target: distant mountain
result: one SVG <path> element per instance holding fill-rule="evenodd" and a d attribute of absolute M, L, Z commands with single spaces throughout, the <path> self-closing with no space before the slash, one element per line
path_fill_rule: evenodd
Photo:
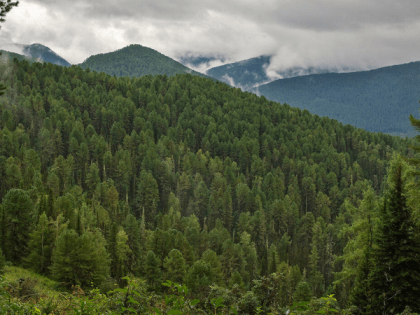
<path fill-rule="evenodd" d="M 19 44 L 8 44 L 6 49 L 2 50 L 7 57 L 8 55 L 10 59 L 16 58 L 20 60 L 26 59 L 31 62 L 47 62 L 58 65 L 68 67 L 72 65 L 49 48 L 41 44 L 33 44 L 29 45 Z M 11 52 L 6 50 L 18 51 L 21 53 Z"/>
<path fill-rule="evenodd" d="M 22 45 L 23 47 L 23 51 L 26 56 L 31 57 L 44 62 L 48 62 L 54 64 L 68 67 L 72 65 L 71 64 L 49 48 L 41 44 L 35 43 L 37 44 L 27 45 Z"/>
<path fill-rule="evenodd" d="M 357 71 L 361 69 L 346 67 L 341 68 L 335 67 L 294 67 L 281 71 L 277 71 L 272 73 L 273 76 L 267 76 L 266 70 L 271 61 L 271 56 L 267 55 L 257 57 L 212 68 L 207 71 L 206 74 L 221 81 L 236 87 L 240 87 L 244 90 L 250 90 L 256 86 L 270 82 L 280 78 L 288 78 L 305 75 L 314 74 L 331 73 Z"/>
<path fill-rule="evenodd" d="M 206 76 L 202 74 L 186 67 L 180 63 L 150 48 L 139 45 L 131 45 L 116 51 L 103 54 L 94 55 L 85 60 L 80 66 L 84 69 L 88 68 L 95 71 L 102 72 L 119 77 L 125 76 L 134 77 L 138 77 L 150 74 L 152 75 L 163 74 L 170 76 L 177 74 L 190 73 L 195 75 Z"/>
<path fill-rule="evenodd" d="M 240 87 L 245 90 L 247 90 L 259 84 L 264 83 L 268 81 L 272 81 L 267 76 L 265 70 L 265 66 L 269 66 L 271 56 L 258 56 L 260 57 L 253 58 L 246 60 L 233 63 L 227 64 L 209 69 L 206 74 L 216 79 L 236 87 Z"/>
<path fill-rule="evenodd" d="M 418 118 L 420 94 L 420 61 L 406 64 L 386 67 L 373 70 L 348 73 L 332 73 L 302 76 L 286 79 L 280 79 L 253 89 L 255 93 L 262 95 L 271 100 L 284 103 L 310 111 L 311 113 L 336 119 L 346 124 L 350 124 L 368 131 L 379 132 L 400 135 L 414 135 L 413 129 L 408 119 L 410 113 Z"/>
<path fill-rule="evenodd" d="M 204 73 L 209 69 L 215 66 L 216 65 L 225 63 L 226 59 L 226 57 L 222 55 L 194 55 L 190 53 L 185 54 L 177 57 L 176 59 L 185 66 L 194 69 L 199 69 L 200 72 Z"/>

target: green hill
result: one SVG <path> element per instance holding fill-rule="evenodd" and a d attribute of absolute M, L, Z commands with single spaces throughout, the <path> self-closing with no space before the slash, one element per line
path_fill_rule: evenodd
<path fill-rule="evenodd" d="M 102 72 L 119 77 L 127 76 L 132 77 L 139 77 L 150 74 L 152 75 L 161 74 L 165 74 L 169 76 L 173 76 L 177 74 L 181 74 L 190 73 L 194 75 L 205 76 L 202 74 L 194 71 L 186 67 L 180 63 L 150 48 L 139 45 L 131 45 L 116 51 L 108 53 L 95 55 L 90 57 L 78 66 L 84 69 L 88 68 L 98 72 Z"/>
<path fill-rule="evenodd" d="M 413 135 L 413 130 L 407 118 L 411 113 L 417 117 L 420 95 L 420 61 L 406 64 L 387 67 L 374 70 L 339 74 L 335 73 L 311 75 L 279 80 L 260 86 L 253 91 L 274 101 L 291 104 L 291 106 L 309 110 L 311 113 L 336 119 L 346 124 L 350 124 L 369 131 L 403 135 Z"/>

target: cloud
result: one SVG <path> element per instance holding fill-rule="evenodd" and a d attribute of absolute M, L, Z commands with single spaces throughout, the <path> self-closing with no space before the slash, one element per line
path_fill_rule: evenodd
<path fill-rule="evenodd" d="M 272 55 L 272 62 L 267 68 L 267 73 L 274 78 L 277 72 L 288 67 L 303 66 L 354 66 L 367 68 L 420 60 L 418 35 L 420 31 L 420 2 L 416 0 L 272 0 L 139 0 L 88 0 L 27 0 L 22 2 L 8 14 L 0 32 L 14 42 L 23 44 L 42 43 L 73 64 L 80 63 L 91 55 L 113 51 L 131 44 L 138 44 L 152 48 L 174 59 L 187 53 L 199 56 L 226 56 L 225 62 L 233 62 L 263 55 Z M 195 70 L 204 71 L 210 66 L 221 65 L 221 60 L 203 64 Z"/>
<path fill-rule="evenodd" d="M 1 30 L 0 33 L 0 49 L 3 50 L 19 54 L 24 55 L 23 48 L 20 46 L 15 44 L 13 41 L 11 32 L 7 30 Z"/>

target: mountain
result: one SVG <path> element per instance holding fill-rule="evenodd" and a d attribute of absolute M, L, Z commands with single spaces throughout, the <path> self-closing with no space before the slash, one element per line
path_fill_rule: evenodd
<path fill-rule="evenodd" d="M 195 56 L 187 54 L 179 57 L 178 56 L 179 62 L 188 67 L 191 66 L 197 68 L 202 67 L 200 66 L 211 64 L 209 63 L 217 61 L 224 62 L 225 62 L 226 57 L 218 56 Z"/>
<path fill-rule="evenodd" d="M 207 70 L 206 74 L 221 81 L 233 86 L 242 88 L 244 90 L 250 90 L 255 87 L 280 78 L 289 78 L 304 75 L 343 72 L 347 72 L 356 71 L 360 69 L 349 67 L 293 67 L 280 71 L 273 71 L 272 76 L 268 76 L 266 71 L 268 66 L 270 65 L 272 56 L 268 55 L 263 55 L 258 57 L 253 58 L 212 68 Z"/>
<path fill-rule="evenodd" d="M 22 45 L 23 47 L 23 51 L 26 56 L 31 57 L 44 62 L 48 62 L 54 64 L 68 67 L 72 65 L 49 48 L 41 44 L 35 43 L 36 44 L 28 45 Z"/>
<path fill-rule="evenodd" d="M 195 75 L 204 76 L 203 74 L 192 70 L 186 67 L 180 63 L 150 48 L 139 45 L 131 45 L 116 51 L 103 54 L 94 55 L 85 60 L 80 66 L 84 69 L 88 68 L 98 72 L 104 72 L 110 75 L 114 75 L 118 77 L 126 76 L 133 77 L 139 77 L 150 74 L 152 75 L 161 74 L 165 74 L 169 76 L 173 76 L 176 74 L 181 74 L 190 73 Z"/>
<path fill-rule="evenodd" d="M 346 124 L 350 124 L 374 132 L 381 132 L 399 135 L 413 135 L 413 130 L 408 120 L 409 114 L 417 114 L 419 109 L 420 89 L 420 62 L 414 62 L 406 64 L 386 67 L 373 70 L 348 73 L 333 73 L 310 75 L 278 80 L 265 84 L 252 90 L 256 93 L 262 95 L 271 100 L 289 104 L 294 107 L 305 109 L 315 114 L 336 119 Z"/>
<path fill-rule="evenodd" d="M 11 59 L 16 58 L 19 60 L 27 59 L 30 62 L 48 62 L 57 65 L 68 67 L 72 65 L 48 47 L 41 44 L 36 43 L 36 44 L 27 45 L 21 44 L 8 44 L 6 49 L 1 51 Z M 17 50 L 20 53 L 16 53 Z"/>

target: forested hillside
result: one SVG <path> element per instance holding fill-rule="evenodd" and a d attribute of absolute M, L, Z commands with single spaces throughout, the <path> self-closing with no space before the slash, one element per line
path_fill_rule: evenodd
<path fill-rule="evenodd" d="M 282 314 L 294 303 L 334 294 L 338 301 L 334 308 L 342 309 L 365 302 L 352 297 L 364 278 L 358 275 L 364 251 L 372 248 L 366 231 L 381 231 L 380 215 L 384 192 L 392 193 L 400 177 L 386 175 L 392 159 L 392 171 L 405 164 L 395 153 L 412 156 L 408 140 L 380 133 L 371 133 L 307 111 L 280 104 L 213 80 L 188 74 L 169 76 L 116 77 L 75 66 L 66 67 L 15 60 L 14 64 L 1 66 L 1 80 L 10 88 L 0 99 L 0 198 L 1 202 L 0 247 L 8 264 L 22 266 L 57 280 L 64 286 L 79 285 L 86 290 L 92 285 L 106 292 L 118 285 L 128 285 L 123 276 L 139 279 L 138 295 L 131 294 L 132 286 L 122 290 L 121 303 L 114 298 L 97 297 L 91 307 L 97 307 L 99 313 L 112 312 L 123 315 L 130 306 L 137 313 L 156 314 L 175 301 L 161 297 L 170 291 L 161 283 L 167 280 L 187 285 L 183 291 L 194 306 L 193 314 L 215 313 L 223 297 L 225 314 L 234 310 L 239 314 L 275 313 Z M 372 306 L 381 305 L 381 280 L 377 280 L 371 299 Z M 379 267 L 381 260 L 366 260 Z M 401 303 L 393 308 L 401 313 Z M 394 286 L 383 295 L 394 292 Z M 135 75 L 122 71 L 120 75 Z"/>
<path fill-rule="evenodd" d="M 305 76 L 278 80 L 258 87 L 255 91 L 273 101 L 285 102 L 294 107 L 306 109 L 315 114 L 336 119 L 346 124 L 350 124 L 369 131 L 414 136 L 413 130 L 407 118 L 411 113 L 418 117 L 418 112 L 420 89 L 420 61 L 406 64 L 387 67 L 368 71 L 334 74 L 334 73 Z"/>
<path fill-rule="evenodd" d="M 146 75 L 154 75 L 158 74 L 172 76 L 176 74 L 182 74 L 189 73 L 204 76 L 203 74 L 194 71 L 188 68 L 174 60 L 152 49 L 138 45 L 131 45 L 117 51 L 109 53 L 95 55 L 90 57 L 78 66 L 84 69 L 88 68 L 95 71 L 102 72 L 119 77 L 127 76 L 130 77 L 140 77 Z"/>

